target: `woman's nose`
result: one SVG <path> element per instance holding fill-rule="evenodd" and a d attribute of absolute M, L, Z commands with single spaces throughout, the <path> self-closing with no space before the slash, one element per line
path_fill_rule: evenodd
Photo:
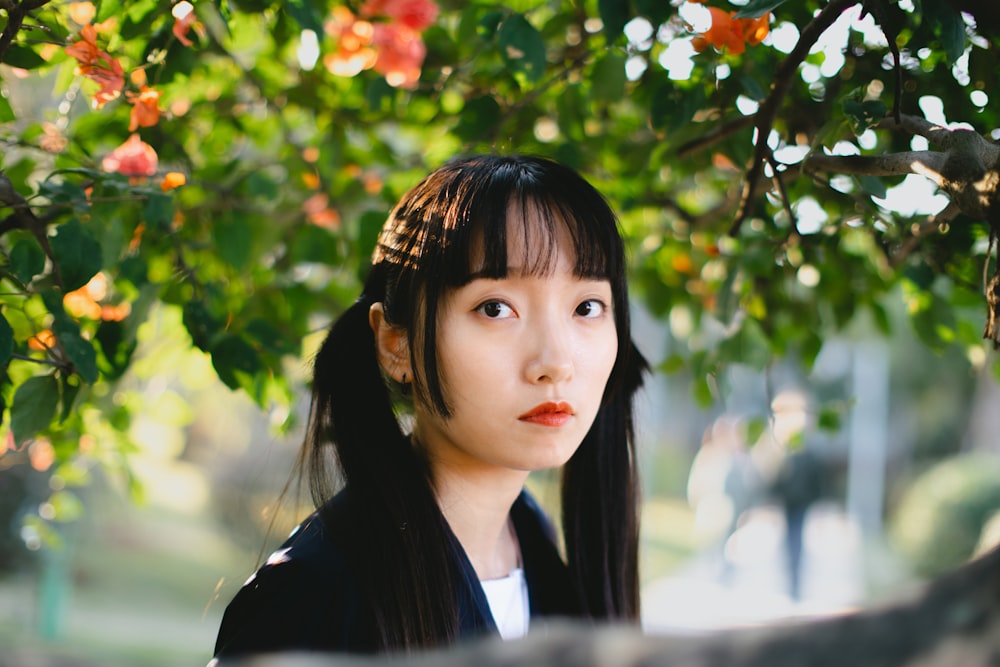
<path fill-rule="evenodd" d="M 532 333 L 534 340 L 529 344 L 532 351 L 526 363 L 525 370 L 528 381 L 534 383 L 555 383 L 564 382 L 572 378 L 573 372 L 573 362 L 569 337 L 558 325 L 546 324 Z"/>

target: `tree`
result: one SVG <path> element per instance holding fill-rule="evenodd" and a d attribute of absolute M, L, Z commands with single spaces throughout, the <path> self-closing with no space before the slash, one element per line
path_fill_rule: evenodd
<path fill-rule="evenodd" d="M 741 7 L 649 1 L 493 2 L 250 0 L 50 2 L 46 0 L 4 0 L 0 110 L 0 254 L 0 398 L 8 455 L 61 466 L 94 454 L 94 433 L 113 455 L 127 451 L 128 402 L 116 400 L 114 385 L 130 370 L 139 328 L 155 308 L 181 309 L 190 344 L 208 356 L 222 381 L 266 406 L 289 399 L 283 360 L 301 353 L 300 341 L 352 301 L 386 210 L 422 174 L 458 152 L 512 150 L 547 154 L 581 169 L 619 209 L 632 249 L 633 285 L 655 314 L 686 313 L 695 324 L 714 319 L 724 332 L 708 342 L 685 338 L 686 353 L 666 361 L 664 369 L 691 368 L 699 398 L 711 400 L 712 377 L 733 360 L 763 367 L 776 357 L 796 356 L 809 365 L 827 337 L 866 317 L 890 334 L 887 302 L 905 298 L 916 329 L 930 346 L 979 346 L 981 328 L 996 342 L 997 279 L 989 279 L 989 314 L 984 316 L 981 277 L 996 235 L 997 118 L 988 101 L 1000 18 L 991 4 L 960 0 L 802 0 L 753 0 Z M 930 216 L 893 210 L 882 200 L 904 172 L 927 174 L 952 201 L 946 212 Z M 969 122 L 975 131 L 953 130 L 920 115 L 921 105 L 937 98 L 949 118 Z M 922 136 L 942 150 L 932 155 L 897 128 Z M 835 32 L 841 42 L 818 49 Z"/>

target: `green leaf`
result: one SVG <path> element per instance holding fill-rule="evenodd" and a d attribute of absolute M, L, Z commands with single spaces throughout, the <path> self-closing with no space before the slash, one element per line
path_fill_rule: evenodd
<path fill-rule="evenodd" d="M 71 414 L 74 407 L 76 398 L 79 394 L 82 386 L 75 376 L 63 376 L 61 384 L 61 391 L 62 409 L 59 419 L 61 423 L 68 419 Z"/>
<path fill-rule="evenodd" d="M 819 413 L 817 420 L 817 425 L 819 429 L 831 432 L 837 432 L 841 429 L 842 421 L 841 411 L 836 407 L 825 406 Z"/>
<path fill-rule="evenodd" d="M 752 0 L 749 3 L 735 14 L 733 18 L 757 18 L 773 10 L 784 3 L 786 0 Z"/>
<path fill-rule="evenodd" d="M 6 96 L 0 94 L 0 123 L 6 123 L 16 121 L 16 116 Z"/>
<path fill-rule="evenodd" d="M 599 60 L 595 63 L 592 74 L 593 79 L 592 90 L 592 97 L 597 100 L 610 101 L 617 101 L 622 99 L 625 93 L 626 80 L 625 65 L 625 56 L 612 52 Z"/>
<path fill-rule="evenodd" d="M 487 95 L 470 100 L 465 106 L 459 117 L 459 121 L 453 131 L 462 141 L 473 141 L 492 134 L 500 120 L 501 116 L 500 106 L 492 96 Z"/>
<path fill-rule="evenodd" d="M 99 373 L 96 360 L 96 351 L 91 341 L 83 338 L 78 325 L 67 317 L 59 318 L 57 317 L 52 326 L 52 330 L 60 346 L 82 379 L 89 384 L 93 384 L 98 379 Z"/>
<path fill-rule="evenodd" d="M 337 265 L 342 259 L 337 238 L 327 230 L 310 224 L 302 226 L 293 238 L 290 247 L 289 258 L 294 263 L 318 263 L 330 265 Z"/>
<path fill-rule="evenodd" d="M 767 420 L 761 417 L 755 417 L 746 421 L 746 442 L 752 446 L 758 442 L 765 431 L 767 427 Z"/>
<path fill-rule="evenodd" d="M 544 39 L 537 29 L 522 14 L 514 14 L 502 22 L 499 31 L 499 43 L 502 57 L 509 68 L 514 71 L 526 74 L 529 80 L 536 82 L 542 77 L 546 64 L 546 47 Z"/>
<path fill-rule="evenodd" d="M 689 123 L 697 111 L 703 107 L 706 101 L 705 92 L 701 87 L 690 89 L 681 88 L 670 82 L 664 82 L 655 89 L 650 107 L 650 121 L 654 128 L 669 132 L 679 130 Z"/>
<path fill-rule="evenodd" d="M 205 352 L 210 352 L 222 328 L 221 323 L 211 315 L 203 301 L 199 300 L 194 300 L 184 304 L 182 319 L 184 325 L 191 336 L 194 345 Z"/>
<path fill-rule="evenodd" d="M 13 67 L 29 70 L 46 65 L 46 61 L 33 50 L 33 49 L 16 44 L 11 44 L 4 54 L 3 60 L 3 64 Z"/>
<path fill-rule="evenodd" d="M 50 238 L 50 244 L 61 275 L 63 289 L 67 292 L 75 290 L 85 285 L 103 267 L 103 261 L 100 244 L 89 229 L 84 227 L 77 219 L 73 219 L 57 227 L 55 236 Z"/>
<path fill-rule="evenodd" d="M 174 211 L 174 200 L 172 194 L 158 193 L 149 193 L 143 211 L 143 217 L 148 226 L 164 230 L 169 229 L 173 221 Z"/>
<path fill-rule="evenodd" d="M 768 94 L 767 92 L 754 77 L 748 74 L 740 77 L 740 82 L 743 88 L 751 99 L 760 102 L 764 100 Z"/>
<path fill-rule="evenodd" d="M 960 13 L 946 6 L 941 4 L 936 11 L 941 43 L 947 59 L 947 66 L 952 66 L 962 55 L 965 49 L 967 36 L 964 22 Z"/>
<path fill-rule="evenodd" d="M 640 14 L 648 18 L 654 26 L 664 23 L 672 17 L 675 10 L 671 3 L 660 0 L 635 0 L 636 8 Z"/>
<path fill-rule="evenodd" d="M 865 175 L 858 178 L 859 183 L 863 191 L 874 197 L 884 199 L 887 195 L 887 189 L 886 185 L 882 179 L 874 176 Z"/>
<path fill-rule="evenodd" d="M 860 102 L 854 99 L 846 99 L 843 104 L 843 109 L 849 125 L 855 135 L 859 136 L 882 120 L 886 116 L 887 107 L 885 103 L 880 100 L 867 100 Z"/>
<path fill-rule="evenodd" d="M 49 426 L 55 416 L 59 398 L 59 383 L 53 375 L 31 377 L 24 382 L 16 390 L 11 408 L 11 427 L 15 443 L 21 445 Z"/>
<path fill-rule="evenodd" d="M 323 22 L 324 14 L 321 7 L 316 6 L 316 4 L 307 0 L 287 0 L 285 7 L 289 15 L 304 29 L 311 30 L 320 36 L 324 34 Z"/>
<path fill-rule="evenodd" d="M 603 24 L 604 32 L 609 42 L 613 42 L 623 34 L 624 28 L 630 17 L 630 9 L 626 0 L 598 0 L 598 11 Z"/>
<path fill-rule="evenodd" d="M 110 321 L 103 321 L 99 327 L 95 337 L 98 343 L 100 353 L 101 369 L 106 377 L 111 380 L 115 380 L 121 377 L 127 369 L 137 345 L 137 341 L 134 336 L 129 337 L 127 328 L 122 322 Z"/>
<path fill-rule="evenodd" d="M 296 350 L 295 344 L 280 330 L 271 323 L 263 319 L 255 319 L 248 324 L 245 330 L 246 335 L 266 350 L 280 355 L 293 354 Z"/>
<path fill-rule="evenodd" d="M 45 266 L 45 256 L 43 250 L 33 238 L 24 238 L 15 243 L 10 253 L 10 271 L 19 282 L 26 285 L 37 275 L 43 271 Z"/>
<path fill-rule="evenodd" d="M 490 39 L 494 38 L 504 17 L 503 12 L 496 11 L 485 14 L 476 25 L 476 30 L 479 35 L 485 39 Z M 470 6 L 469 10 L 474 10 L 475 8 Z"/>
<path fill-rule="evenodd" d="M 10 324 L 4 316 L 0 314 L 0 367 L 6 366 L 13 352 L 14 340 L 14 331 Z"/>
<path fill-rule="evenodd" d="M 247 265 L 251 258 L 253 234 L 245 216 L 233 215 L 225 215 L 212 226 L 212 235 L 215 243 L 215 247 L 220 257 L 238 271 L 242 271 Z"/>
<path fill-rule="evenodd" d="M 262 368 L 257 351 L 242 337 L 235 335 L 228 335 L 219 342 L 211 351 L 212 363 L 220 379 L 231 389 L 238 389 L 245 384 L 249 384 L 252 379 Z"/>

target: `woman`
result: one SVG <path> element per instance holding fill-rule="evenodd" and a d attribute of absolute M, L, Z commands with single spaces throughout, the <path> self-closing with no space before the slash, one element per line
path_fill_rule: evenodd
<path fill-rule="evenodd" d="M 516 638 L 544 617 L 636 620 L 638 616 L 637 563 L 638 526 L 631 407 L 646 364 L 631 342 L 623 244 L 614 215 L 601 195 L 574 171 L 546 159 L 518 156 L 479 156 L 453 161 L 429 175 L 402 198 L 383 227 L 362 296 L 335 322 L 315 359 L 311 419 L 301 455 L 317 510 L 244 586 L 226 610 L 216 647 L 216 656 L 279 650 L 407 651 L 493 633 Z M 563 561 L 551 525 L 522 487 L 530 471 L 562 466 Z"/>

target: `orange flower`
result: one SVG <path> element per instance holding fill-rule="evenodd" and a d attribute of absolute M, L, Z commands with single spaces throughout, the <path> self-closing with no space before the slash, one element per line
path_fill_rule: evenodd
<path fill-rule="evenodd" d="M 32 467 L 38 471 L 46 471 L 53 465 L 56 459 L 55 449 L 49 440 L 44 438 L 38 437 L 28 448 L 29 460 Z"/>
<path fill-rule="evenodd" d="M 142 86 L 139 93 L 127 93 L 126 97 L 132 105 L 129 130 L 133 132 L 140 127 L 151 127 L 157 124 L 161 114 L 158 104 L 161 93 L 147 86 Z"/>
<path fill-rule="evenodd" d="M 383 75 L 390 87 L 413 88 L 418 84 L 422 64 L 426 54 L 426 48 L 419 33 L 400 24 L 376 24 L 373 42 L 377 48 L 378 56 L 374 66 L 375 70 Z"/>
<path fill-rule="evenodd" d="M 323 193 L 316 193 L 310 197 L 303 203 L 302 208 L 309 222 L 317 226 L 329 229 L 335 229 L 339 227 L 340 221 L 340 216 L 338 212 L 329 206 L 329 197 Z"/>
<path fill-rule="evenodd" d="M 172 14 L 175 20 L 172 30 L 173 34 L 181 44 L 188 47 L 193 46 L 193 42 L 187 37 L 188 33 L 193 29 L 200 38 L 205 34 L 204 26 L 197 19 L 193 5 L 185 0 L 174 5 L 172 9 Z"/>
<path fill-rule="evenodd" d="M 158 166 L 158 157 L 153 147 L 142 141 L 139 135 L 134 133 L 121 145 L 104 158 L 102 166 L 105 171 L 112 173 L 116 172 L 128 176 L 151 176 L 155 174 Z"/>
<path fill-rule="evenodd" d="M 708 7 L 712 20 L 712 25 L 706 32 L 695 37 L 692 41 L 693 48 L 699 52 L 711 45 L 720 51 L 724 50 L 731 55 L 739 55 L 744 53 L 747 44 L 756 45 L 760 43 L 769 32 L 770 13 L 766 13 L 758 18 L 734 18 L 736 12 L 728 12 L 715 7 Z"/>
<path fill-rule="evenodd" d="M 746 43 L 752 46 L 759 44 L 769 34 L 770 13 L 767 13 L 755 19 L 741 19 L 743 22 L 743 32 L 745 36 Z"/>
<path fill-rule="evenodd" d="M 134 253 L 139 249 L 144 232 L 146 227 L 144 222 L 140 222 L 134 231 L 129 243 L 129 252 Z"/>
<path fill-rule="evenodd" d="M 78 60 L 78 70 L 80 74 L 97 82 L 100 87 L 94 98 L 95 107 L 100 108 L 109 101 L 115 99 L 120 95 L 125 83 L 124 72 L 119 61 L 97 47 L 96 41 L 97 29 L 92 24 L 87 24 L 81 30 L 81 39 L 65 48 L 66 54 Z"/>
<path fill-rule="evenodd" d="M 92 2 L 73 2 L 69 4 L 69 10 L 70 18 L 76 23 L 80 25 L 88 24 L 94 17 L 96 13 L 96 8 Z"/>
<path fill-rule="evenodd" d="M 394 20 L 413 30 L 423 31 L 435 22 L 440 10 L 437 4 L 431 0 L 369 0 L 362 5 L 360 11 L 361 15 L 369 17 L 384 16 Z"/>
<path fill-rule="evenodd" d="M 364 70 L 371 68 L 375 63 L 377 55 L 372 45 L 374 31 L 371 22 L 358 20 L 348 8 L 337 5 L 333 10 L 331 19 L 325 24 L 325 30 L 338 44 L 336 52 L 326 55 L 323 63 L 331 73 L 338 76 L 354 76 Z"/>
<path fill-rule="evenodd" d="M 45 122 L 42 126 L 43 135 L 39 140 L 39 147 L 48 152 L 53 153 L 60 153 L 66 148 L 68 141 L 56 124 Z"/>
<path fill-rule="evenodd" d="M 65 294 L 63 300 L 64 307 L 69 314 L 78 319 L 83 318 L 87 318 L 93 320 L 97 320 L 101 318 L 101 306 L 91 297 L 85 291 L 85 287 L 81 289 Z"/>
<path fill-rule="evenodd" d="M 66 310 L 72 315 L 77 318 L 85 317 L 91 319 L 96 320 L 101 318 L 101 307 L 98 302 L 106 297 L 108 286 L 107 276 L 103 273 L 97 273 L 82 287 L 64 295 L 63 304 Z"/>
<path fill-rule="evenodd" d="M 362 176 L 362 182 L 365 192 L 370 195 L 377 195 L 382 191 L 384 184 L 383 179 L 378 174 L 372 173 L 367 173 Z"/>
<path fill-rule="evenodd" d="M 160 185 L 162 191 L 167 191 L 175 189 L 186 184 L 186 175 L 180 172 L 168 172 L 164 177 Z"/>
<path fill-rule="evenodd" d="M 100 50 L 96 44 L 96 40 L 97 30 L 89 23 L 81 29 L 80 40 L 64 48 L 66 54 L 76 59 L 81 67 L 87 66 L 91 66 L 97 62 L 99 58 Z"/>
<path fill-rule="evenodd" d="M 52 331 L 48 329 L 44 329 L 36 335 L 29 337 L 27 344 L 29 349 L 37 351 L 45 351 L 54 347 L 56 343 L 55 337 Z"/>
<path fill-rule="evenodd" d="M 321 183 L 318 175 L 314 173 L 310 172 L 306 172 L 302 174 L 302 181 L 305 186 L 310 189 L 315 189 L 319 188 Z"/>
<path fill-rule="evenodd" d="M 110 321 L 119 322 L 125 319 L 131 313 L 131 307 L 129 303 L 125 302 L 117 305 L 105 305 L 101 306 L 100 319 L 104 321 Z"/>

